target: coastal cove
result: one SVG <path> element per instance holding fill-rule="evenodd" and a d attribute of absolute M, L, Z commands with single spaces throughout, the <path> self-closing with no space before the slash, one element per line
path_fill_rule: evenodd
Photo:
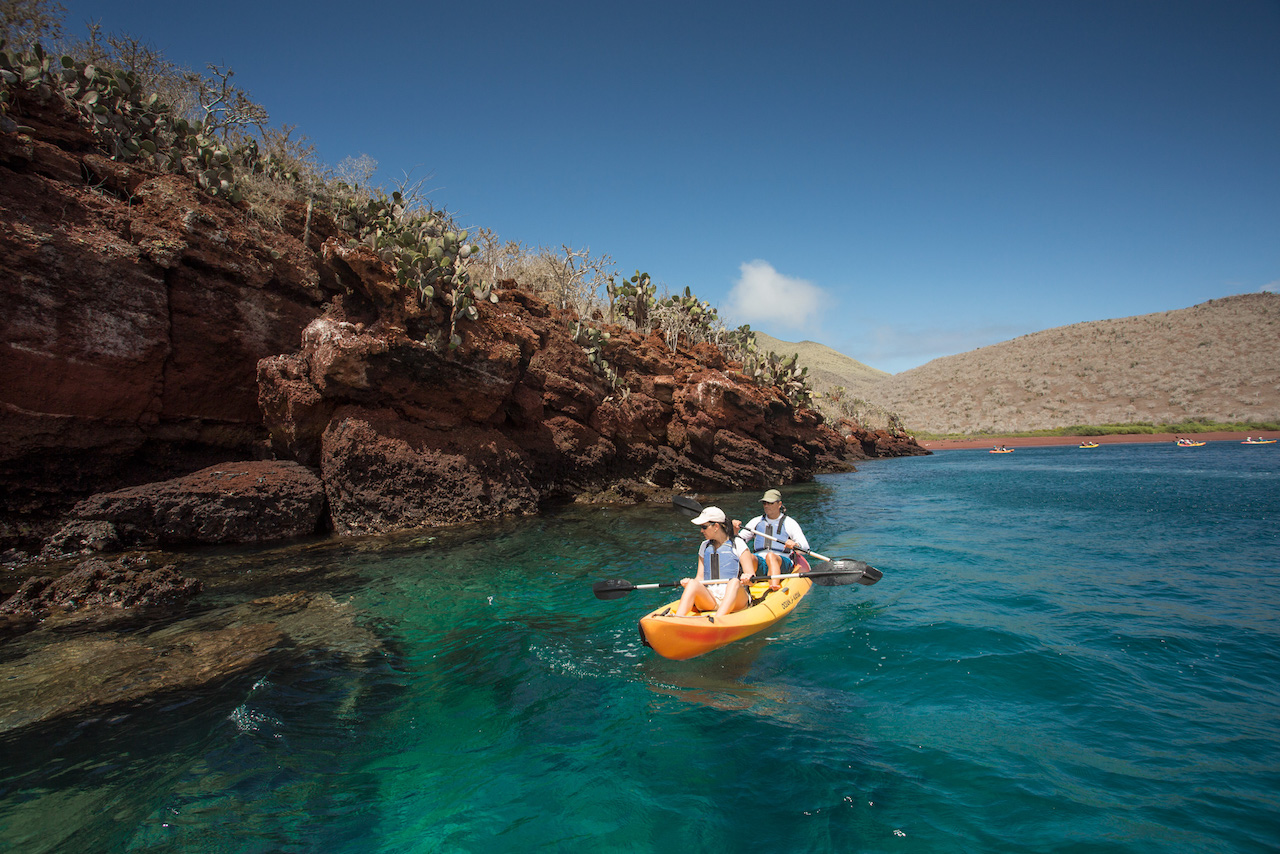
<path fill-rule="evenodd" d="M 180 570 L 205 582 L 196 619 L 230 626 L 252 603 L 305 590 L 318 621 L 283 625 L 292 653 L 220 685 L 14 730 L 3 739 L 0 815 L 8 843 L 25 852 L 191 852 L 249 850 L 356 852 L 668 850 L 674 840 L 696 835 L 708 850 L 939 851 L 1265 852 L 1280 818 L 1273 782 L 1280 751 L 1280 618 L 1280 454 L 1212 442 L 1191 454 L 1135 442 L 1095 455 L 1052 446 L 992 463 L 982 450 L 863 462 L 858 470 L 784 488 L 787 507 L 823 554 L 864 559 L 885 572 L 878 584 L 815 589 L 793 614 L 766 633 L 684 663 L 662 660 L 640 643 L 636 621 L 665 598 L 655 591 L 602 602 L 590 592 L 600 578 L 669 582 L 688 572 L 698 537 L 685 515 L 663 505 L 563 507 L 547 514 L 405 535 L 360 537 L 303 545 L 212 550 L 181 556 Z M 8 643 L 0 680 L 9 683 L 38 661 L 72 667 L 57 645 L 77 640 L 73 628 Z M 756 493 L 700 494 L 737 516 L 753 509 Z M 163 631 L 128 625 L 112 629 L 122 643 L 149 644 Z M 687 805 L 711 790 L 724 795 L 690 816 Z"/>
<path fill-rule="evenodd" d="M 345 16 L 274 3 L 210 28 L 210 10 L 162 3 L 23 0 L 0 22 L 0 580 L 0 854 L 577 854 L 782 851 L 821 854 L 1276 854 L 1280 831 L 1280 441 L 1280 418 L 1280 280 L 1275 265 L 1280 124 L 1275 5 L 833 4 L 816 16 L 745 7 L 485 7 L 396 4 Z M 775 509 L 756 562 L 720 527 Z M 419 80 L 464 67 L 467 83 L 426 89 Z M 800 542 L 787 573 L 764 543 Z M 1177 432 L 1058 436 L 1011 434 L 1145 429 Z M 783 120 L 741 125 L 767 103 Z M 329 73 L 296 57 L 336 57 Z"/>
<path fill-rule="evenodd" d="M 920 446 L 931 451 L 970 449 L 988 449 L 995 445 L 1012 448 L 1032 447 L 1076 446 L 1088 442 L 1095 442 L 1101 445 L 1153 443 L 1174 443 L 1179 435 L 1190 436 L 1197 441 L 1214 442 L 1242 442 L 1248 437 L 1273 439 L 1280 438 L 1280 431 L 1261 431 L 1253 433 L 1217 432 L 1186 434 L 1160 433 L 1144 434 L 1140 433 L 1086 436 L 1012 436 L 1006 437 L 992 436 L 979 439 L 919 439 Z"/>

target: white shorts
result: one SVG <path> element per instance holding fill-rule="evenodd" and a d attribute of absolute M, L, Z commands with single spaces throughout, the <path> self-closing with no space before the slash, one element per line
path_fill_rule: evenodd
<path fill-rule="evenodd" d="M 722 602 L 730 585 L 726 583 L 722 584 L 706 585 L 706 587 L 717 602 Z"/>

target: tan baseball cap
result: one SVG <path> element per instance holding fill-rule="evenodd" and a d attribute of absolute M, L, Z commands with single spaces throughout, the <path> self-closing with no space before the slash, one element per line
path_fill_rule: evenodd
<path fill-rule="evenodd" d="M 770 489 L 764 493 L 763 497 L 759 500 L 763 503 L 778 502 L 782 501 L 782 496 L 779 490 L 775 489 Z"/>

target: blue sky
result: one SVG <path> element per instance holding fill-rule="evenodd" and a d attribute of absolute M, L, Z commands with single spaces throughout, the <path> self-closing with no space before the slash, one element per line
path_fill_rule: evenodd
<path fill-rule="evenodd" d="M 813 340 L 890 373 L 1052 326 L 1183 308 L 1213 298 L 1280 287 L 1280 4 L 1272 0 L 1173 0 L 776 3 L 403 3 L 176 3 L 153 0 L 65 0 L 68 33 L 81 36 L 86 20 L 139 37 L 187 68 L 226 65 L 277 125 L 297 125 L 329 166 L 364 153 L 379 162 L 378 182 L 389 188 L 408 172 L 464 224 L 493 228 L 503 240 L 608 253 L 625 275 L 639 268 L 673 291 L 689 286 L 726 318 L 789 341 Z"/>

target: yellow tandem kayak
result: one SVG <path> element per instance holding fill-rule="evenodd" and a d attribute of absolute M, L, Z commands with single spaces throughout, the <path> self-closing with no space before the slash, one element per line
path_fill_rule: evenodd
<path fill-rule="evenodd" d="M 804 577 L 785 578 L 779 591 L 769 591 L 767 578 L 751 584 L 752 606 L 717 619 L 713 611 L 699 612 L 683 617 L 673 616 L 679 599 L 654 610 L 640 620 L 640 631 L 645 644 L 667 659 L 686 660 L 706 653 L 769 628 L 793 611 L 812 588 L 814 582 Z"/>

